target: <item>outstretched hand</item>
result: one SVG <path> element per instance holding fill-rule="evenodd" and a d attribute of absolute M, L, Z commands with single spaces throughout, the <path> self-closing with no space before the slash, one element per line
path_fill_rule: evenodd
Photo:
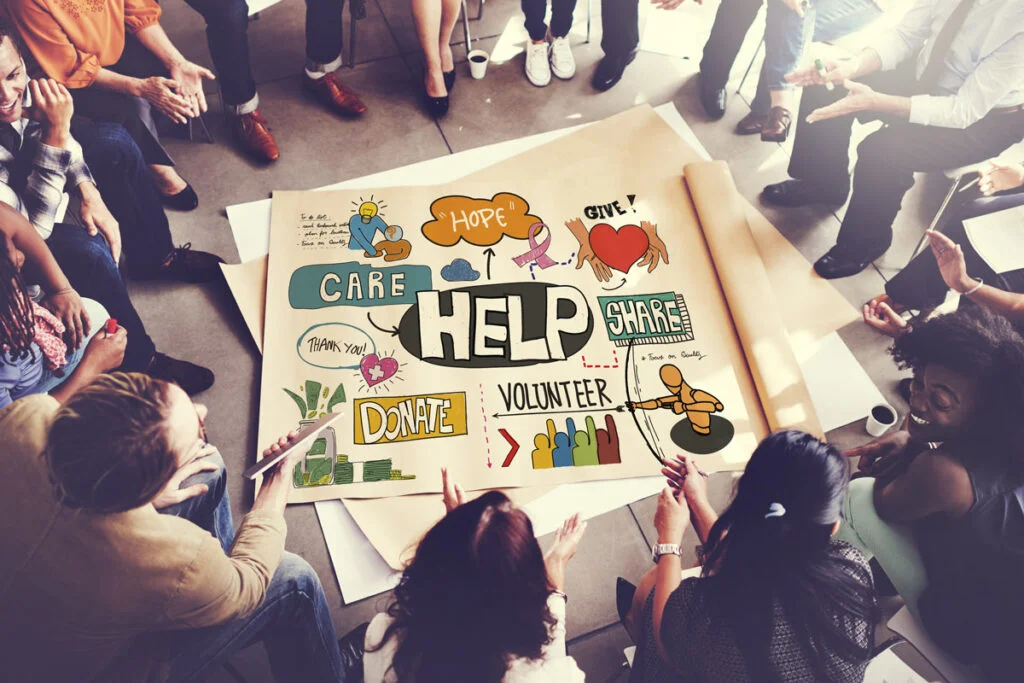
<path fill-rule="evenodd" d="M 580 270 L 585 262 L 589 264 L 599 282 L 607 282 L 611 280 L 612 274 L 610 268 L 596 256 L 589 242 L 589 232 L 580 218 L 574 218 L 564 223 L 579 243 L 579 248 L 577 252 L 577 259 L 576 270 Z"/>
<path fill-rule="evenodd" d="M 868 86 L 851 80 L 847 80 L 842 83 L 848 92 L 843 98 L 831 104 L 812 111 L 805 120 L 810 123 L 853 114 L 863 111 L 871 110 L 876 107 L 876 92 Z"/>
<path fill-rule="evenodd" d="M 863 306 L 862 313 L 864 322 L 883 334 L 896 338 L 909 330 L 909 324 L 887 303 L 883 301 L 872 301 Z"/>
<path fill-rule="evenodd" d="M 976 283 L 972 281 L 967 272 L 967 268 L 962 247 L 945 235 L 928 229 L 927 234 L 931 250 L 934 255 L 942 277 L 947 286 L 957 292 L 969 291 Z"/>
<path fill-rule="evenodd" d="M 667 250 L 663 241 L 657 234 L 657 225 L 646 221 L 642 221 L 640 226 L 643 231 L 648 236 L 649 246 L 645 254 L 637 265 L 640 267 L 648 266 L 648 273 L 652 272 L 662 259 L 667 265 L 669 262 Z"/>
<path fill-rule="evenodd" d="M 555 532 L 555 540 L 545 555 L 545 565 L 547 569 L 549 578 L 556 589 L 562 590 L 564 586 L 564 572 L 568 563 L 576 553 L 587 527 L 587 523 L 581 520 L 578 512 L 564 521 L 561 527 Z"/>
<path fill-rule="evenodd" d="M 449 479 L 448 471 L 446 467 L 441 468 L 442 477 L 443 497 L 446 513 L 451 511 L 465 503 L 465 494 L 460 485 Z"/>

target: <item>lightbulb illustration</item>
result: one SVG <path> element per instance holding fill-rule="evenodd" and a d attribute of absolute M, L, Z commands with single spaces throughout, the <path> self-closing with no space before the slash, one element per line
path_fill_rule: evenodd
<path fill-rule="evenodd" d="M 373 202 L 366 201 L 359 206 L 358 212 L 363 223 L 368 223 L 378 214 L 378 206 Z"/>

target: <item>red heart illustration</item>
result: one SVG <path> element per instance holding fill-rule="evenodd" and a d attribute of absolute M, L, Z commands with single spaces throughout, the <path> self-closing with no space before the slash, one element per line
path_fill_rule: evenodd
<path fill-rule="evenodd" d="M 649 240 L 646 234 L 640 227 L 631 224 L 625 225 L 616 230 L 606 223 L 596 224 L 590 231 L 589 236 L 590 245 L 597 257 L 610 267 L 623 273 L 628 273 L 630 267 L 644 255 L 649 246 Z"/>

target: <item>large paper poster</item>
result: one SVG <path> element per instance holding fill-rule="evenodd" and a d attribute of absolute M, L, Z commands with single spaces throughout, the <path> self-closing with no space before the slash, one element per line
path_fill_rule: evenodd
<path fill-rule="evenodd" d="M 471 179 L 442 186 L 327 192 L 276 192 L 273 200 L 259 439 L 261 444 L 326 412 L 342 410 L 346 415 L 322 436 L 294 471 L 292 502 L 338 497 L 381 497 L 439 490 L 438 468 L 445 466 L 468 489 L 538 485 L 658 474 L 659 458 L 688 451 L 708 471 L 740 468 L 769 426 L 760 399 L 761 375 L 750 370 L 699 221 L 681 175 L 683 160 L 638 127 L 617 130 L 628 149 L 586 149 L 596 138 L 579 138 L 579 155 L 542 168 L 531 168 L 529 153 L 503 163 L 502 179 Z"/>

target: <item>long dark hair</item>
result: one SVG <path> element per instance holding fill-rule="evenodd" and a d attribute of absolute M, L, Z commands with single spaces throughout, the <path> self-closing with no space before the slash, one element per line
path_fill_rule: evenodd
<path fill-rule="evenodd" d="M 421 683 L 468 681 L 476 683 L 499 683 L 505 674 L 509 658 L 539 659 L 555 621 L 546 604 L 551 590 L 542 553 L 527 515 L 513 506 L 505 494 L 493 490 L 451 511 L 425 535 L 403 574 L 387 612 L 393 620 L 377 649 L 394 636 L 400 641 L 392 665 L 399 681 Z"/>
<path fill-rule="evenodd" d="M 977 383 L 979 399 L 969 434 L 947 445 L 952 448 L 964 448 L 985 457 L 1005 458 L 1010 464 L 1019 462 L 1018 452 L 1024 439 L 1024 341 L 1008 320 L 979 306 L 961 307 L 954 313 L 937 316 L 921 324 L 915 324 L 911 330 L 896 340 L 890 353 L 901 368 L 912 368 L 916 375 L 929 365 L 940 366 L 958 374 L 971 378 Z"/>
<path fill-rule="evenodd" d="M 9 258 L 8 243 L 9 237 L 0 230 L 0 335 L 0 346 L 7 346 L 7 352 L 12 358 L 20 359 L 31 356 L 35 330 L 35 320 L 29 295 L 17 267 Z"/>
<path fill-rule="evenodd" d="M 771 664 L 771 641 L 778 606 L 802 646 L 819 682 L 837 680 L 836 659 L 850 664 L 865 662 L 871 657 L 876 606 L 869 569 L 837 554 L 831 543 L 832 526 L 839 518 L 849 480 L 849 463 L 836 449 L 801 431 L 780 431 L 764 439 L 754 452 L 737 486 L 735 498 L 709 532 L 704 576 L 712 576 L 705 599 L 712 614 L 732 629 L 753 681 L 782 680 Z M 851 632 L 851 625 L 864 624 L 867 631 L 861 638 Z"/>

